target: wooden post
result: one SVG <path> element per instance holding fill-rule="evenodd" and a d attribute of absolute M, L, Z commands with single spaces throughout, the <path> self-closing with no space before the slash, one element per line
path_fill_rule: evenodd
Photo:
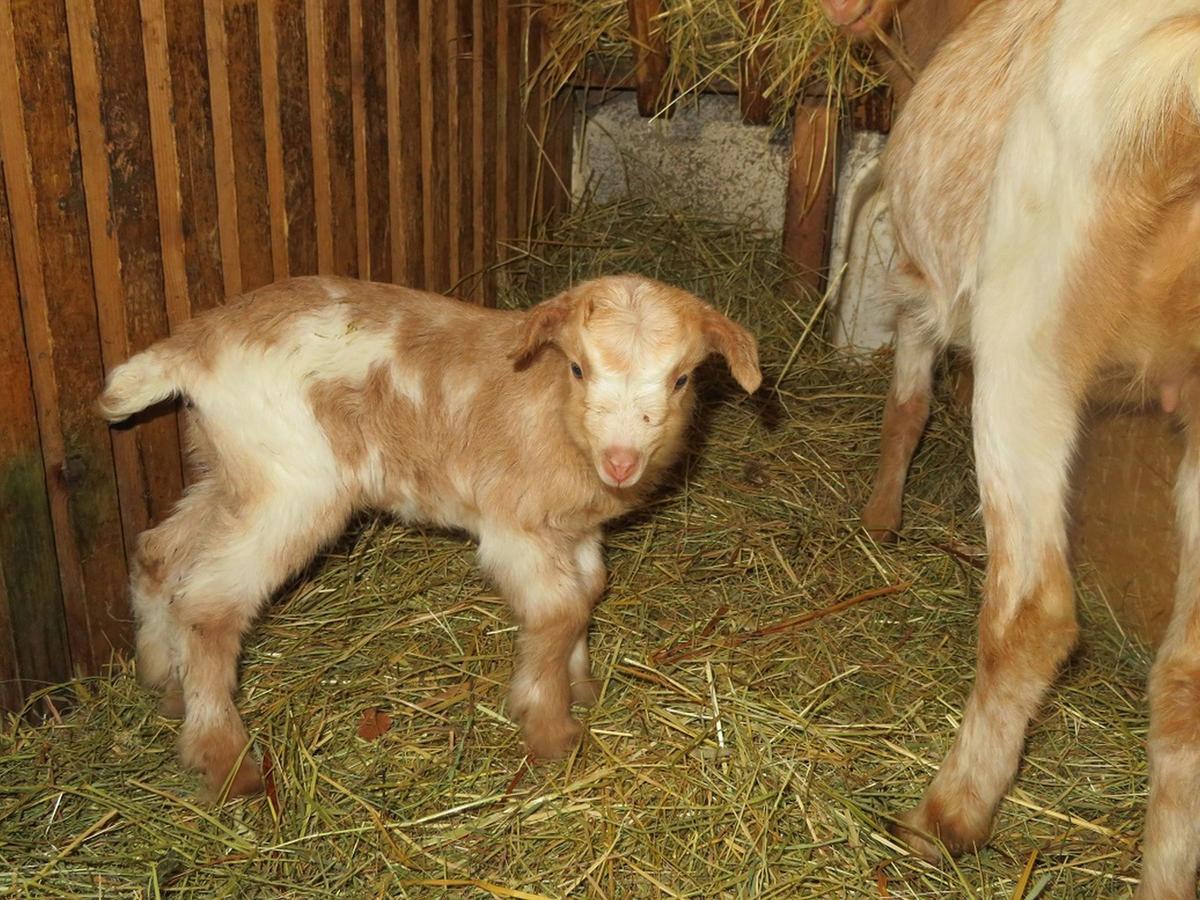
<path fill-rule="evenodd" d="M 655 20 L 662 15 L 662 0 L 628 0 L 631 40 L 635 63 L 635 79 L 638 110 L 641 115 L 649 117 L 661 111 L 663 107 L 663 86 L 667 65 L 666 43 L 660 24 Z"/>
<path fill-rule="evenodd" d="M 742 59 L 739 72 L 739 93 L 742 118 L 747 125 L 766 125 L 770 117 L 770 103 L 763 94 L 762 75 L 767 59 L 766 49 L 754 42 L 761 42 L 773 0 L 739 0 L 739 11 L 746 26 L 746 42 L 755 44 Z"/>
<path fill-rule="evenodd" d="M 832 202 L 837 115 L 826 103 L 813 104 L 799 103 L 795 110 L 784 227 L 783 246 L 785 255 L 795 267 L 796 287 L 820 290 L 824 284 L 828 244 L 828 223 Z"/>

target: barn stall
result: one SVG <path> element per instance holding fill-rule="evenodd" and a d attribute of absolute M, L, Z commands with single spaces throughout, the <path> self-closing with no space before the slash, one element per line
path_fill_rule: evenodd
<path fill-rule="evenodd" d="M 887 130 L 891 107 L 875 61 L 838 38 L 812 2 L 581 0 L 545 4 L 384 0 L 79 0 L 36 4 L 5 0 L 0 5 L 0 302 L 5 302 L 3 500 L 0 509 L 0 694 L 10 714 L 0 739 L 0 887 L 31 895 L 203 893 L 550 896 L 1110 896 L 1133 885 L 1145 788 L 1143 683 L 1152 632 L 1113 597 L 1128 566 L 1080 567 L 1084 642 L 1030 733 L 1026 762 L 987 849 L 941 869 L 911 859 L 885 831 L 888 815 L 911 805 L 945 751 L 972 677 L 974 628 L 984 558 L 959 365 L 947 364 L 938 411 L 914 466 L 902 540 L 877 546 L 857 525 L 873 468 L 888 356 L 852 357 L 831 337 L 849 266 L 827 268 L 835 170 L 852 127 Z M 529 765 L 504 705 L 514 632 L 499 597 L 476 576 L 465 539 L 366 517 L 277 600 L 246 644 L 239 702 L 265 770 L 266 796 L 208 808 L 173 754 L 177 726 L 134 681 L 125 582 L 131 540 L 168 510 L 188 476 L 175 414 L 109 431 L 90 410 L 105 371 L 196 313 L 275 278 L 318 271 L 397 281 L 503 306 L 524 306 L 584 277 L 621 270 L 642 271 L 695 290 L 759 334 L 768 391 L 741 402 L 717 366 L 707 372 L 695 442 L 677 481 L 650 507 L 609 532 L 610 585 L 591 632 L 603 699 L 586 716 L 587 738 L 566 764 Z M 571 186 L 593 112 L 624 98 L 667 130 L 719 96 L 736 97 L 739 120 L 789 149 L 781 230 L 699 216 L 645 190 L 599 203 L 589 185 Z M 1087 459 L 1085 541 L 1111 539 L 1124 497 L 1110 488 L 1123 472 L 1130 494 L 1153 493 L 1128 461 L 1132 430 L 1151 431 L 1168 460 L 1174 445 L 1158 423 L 1120 423 Z M 904 34 L 915 54 L 945 26 L 914 15 Z"/>

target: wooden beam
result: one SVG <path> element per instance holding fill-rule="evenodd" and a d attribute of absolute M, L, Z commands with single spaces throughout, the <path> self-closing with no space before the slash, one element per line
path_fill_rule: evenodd
<path fill-rule="evenodd" d="M 742 58 L 739 69 L 739 90 L 741 114 L 744 122 L 753 125 L 766 125 L 770 118 L 770 103 L 763 93 L 762 76 L 768 60 L 767 50 L 761 45 L 774 0 L 739 0 L 739 12 L 746 28 L 746 41 L 752 48 Z"/>
<path fill-rule="evenodd" d="M 820 290 L 825 282 L 828 244 L 828 224 L 832 203 L 837 114 L 825 104 L 798 104 L 794 116 L 791 155 L 785 213 L 783 244 L 785 255 L 794 267 L 797 288 Z"/>
<path fill-rule="evenodd" d="M 635 62 L 634 77 L 636 87 L 638 110 L 642 116 L 652 116 L 662 111 L 664 102 L 663 91 L 667 65 L 667 51 L 665 38 L 658 20 L 663 12 L 661 0 L 627 0 L 630 22 L 631 43 Z"/>

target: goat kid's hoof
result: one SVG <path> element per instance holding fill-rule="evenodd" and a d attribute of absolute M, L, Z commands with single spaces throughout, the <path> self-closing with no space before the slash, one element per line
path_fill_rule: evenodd
<path fill-rule="evenodd" d="M 593 678 L 589 678 L 584 680 L 572 683 L 571 688 L 571 697 L 574 704 L 587 708 L 593 707 L 600 697 L 600 682 Z"/>
<path fill-rule="evenodd" d="M 198 771 L 204 776 L 207 798 L 216 801 L 257 794 L 263 790 L 263 785 L 254 757 L 246 747 L 247 740 L 246 736 L 228 735 L 207 735 L 181 741 L 180 754 L 183 763 L 190 768 Z"/>
<path fill-rule="evenodd" d="M 567 756 L 578 743 L 582 734 L 582 727 L 578 721 L 572 717 L 568 716 L 557 719 L 527 719 L 523 724 L 524 742 L 530 754 L 539 760 L 555 760 Z"/>
<path fill-rule="evenodd" d="M 915 855 L 932 864 L 939 864 L 945 856 L 956 857 L 969 850 L 974 851 L 986 842 L 987 833 L 977 834 L 963 824 L 944 815 L 940 817 L 934 816 L 927 811 L 926 804 L 922 804 L 916 808 L 896 817 L 896 822 L 889 826 L 889 831 L 897 838 L 907 845 Z"/>
<path fill-rule="evenodd" d="M 868 508 L 863 513 L 860 520 L 863 527 L 877 543 L 890 543 L 896 540 L 901 525 L 899 516 L 875 512 Z"/>

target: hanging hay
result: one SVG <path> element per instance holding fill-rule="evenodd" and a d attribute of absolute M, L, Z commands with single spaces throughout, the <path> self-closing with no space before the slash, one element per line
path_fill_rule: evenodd
<path fill-rule="evenodd" d="M 743 400 L 718 364 L 704 371 L 698 438 L 677 482 L 646 510 L 609 531 L 610 585 L 593 627 L 594 662 L 604 689 L 580 749 L 565 762 L 528 767 L 504 705 L 514 634 L 500 599 L 476 577 L 467 540 L 370 519 L 326 555 L 275 604 L 248 640 L 239 703 L 260 752 L 269 758 L 268 795 L 215 808 L 196 803 L 197 779 L 181 772 L 172 747 L 179 723 L 161 718 L 126 664 L 107 677 L 73 683 L 74 710 L 38 727 L 11 718 L 0 738 L 0 888 L 31 896 L 195 896 L 794 897 L 1087 897 L 1119 895 L 1132 884 L 1145 788 L 1142 648 L 1124 640 L 1099 601 L 1084 593 L 1084 644 L 1033 724 L 1019 784 L 1002 805 L 990 847 L 939 869 L 907 857 L 884 830 L 889 814 L 912 805 L 950 743 L 971 679 L 982 540 L 969 454 L 968 423 L 942 398 L 913 470 L 903 541 L 876 547 L 857 526 L 856 512 L 866 495 L 886 383 L 885 360 L 860 369 L 822 343 L 820 302 L 789 300 L 774 242 L 630 201 L 570 216 L 552 238 L 533 244 L 507 302 L 524 303 L 592 274 L 628 269 L 668 279 L 706 296 L 760 333 L 767 388 L 760 399 Z"/>
<path fill-rule="evenodd" d="M 809 93 L 849 100 L 877 87 L 882 81 L 863 47 L 852 44 L 826 20 L 816 0 L 769 3 L 761 29 L 751 30 L 741 9 L 741 0 L 669 0 L 651 26 L 661 34 L 667 50 L 667 70 L 662 93 L 673 104 L 695 99 L 707 87 L 738 83 L 740 67 L 751 58 L 762 60 L 761 87 L 771 106 L 774 125 L 781 125 L 790 114 L 792 101 Z M 628 69 L 633 59 L 627 0 L 561 0 L 555 4 L 555 15 L 544 72 L 554 90 L 567 84 L 583 65 L 603 74 Z"/>

